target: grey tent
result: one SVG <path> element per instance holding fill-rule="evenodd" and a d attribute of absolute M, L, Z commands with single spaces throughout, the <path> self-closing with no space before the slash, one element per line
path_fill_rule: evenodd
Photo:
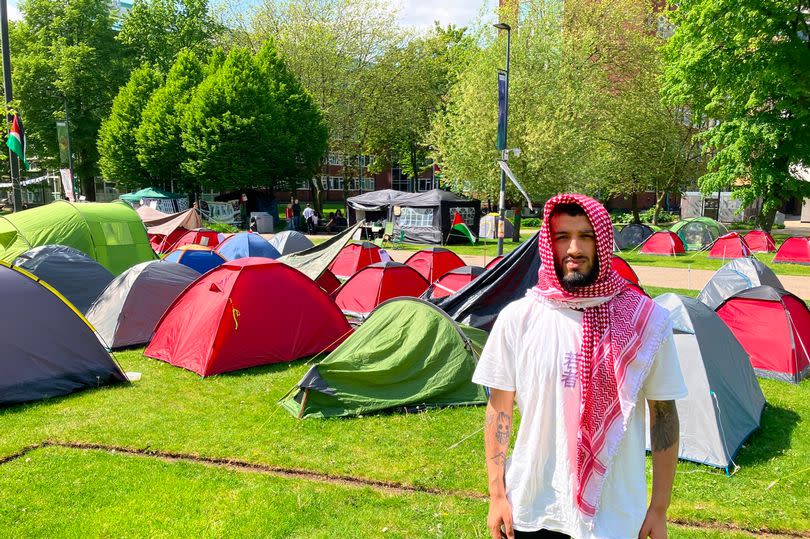
<path fill-rule="evenodd" d="M 86 313 L 92 303 L 104 289 L 115 278 L 112 273 L 88 255 L 72 247 L 61 245 L 47 245 L 34 248 L 22 254 L 14 261 L 14 265 L 32 273 L 55 288 L 72 303 L 82 314 Z"/>
<path fill-rule="evenodd" d="M 417 195 L 417 194 L 389 189 L 368 192 L 346 199 L 347 218 L 350 225 L 358 222 L 364 220 L 368 222 L 391 219 L 392 213 L 392 207 Z"/>
<path fill-rule="evenodd" d="M 299 252 L 313 247 L 314 243 L 302 233 L 297 231 L 283 231 L 274 235 L 270 240 L 270 244 L 278 250 L 282 256 Z"/>
<path fill-rule="evenodd" d="M 113 280 L 101 294 L 87 313 L 87 318 L 93 325 L 106 345 L 112 349 L 144 344 L 151 339 L 154 329 L 164 312 L 174 300 L 186 287 L 200 277 L 200 273 L 186 265 L 162 261 L 151 261 L 139 264 L 131 268 Z"/>
<path fill-rule="evenodd" d="M 488 214 L 480 219 L 478 238 L 498 239 L 498 226 L 499 214 Z M 504 219 L 504 237 L 507 238 L 512 237 L 514 233 L 514 227 L 512 223 L 509 219 Z"/>
<path fill-rule="evenodd" d="M 621 249 L 635 248 L 640 245 L 654 233 L 653 229 L 647 225 L 635 223 L 631 223 L 622 228 L 617 241 L 618 245 Z"/>
<path fill-rule="evenodd" d="M 5 308 L 0 313 L 0 322 L 2 326 L 3 352 L 0 356 L 0 406 L 67 394 L 82 389 L 113 383 L 126 382 L 126 377 L 110 355 L 101 344 L 93 329 L 71 304 L 33 275 L 3 263 L 0 267 L 0 300 Z"/>
<path fill-rule="evenodd" d="M 537 284 L 539 267 L 541 263 L 537 243 L 538 231 L 516 249 L 507 255 L 496 265 L 486 271 L 469 284 L 454 294 L 443 298 L 430 300 L 447 313 L 457 322 L 485 330 L 490 331 L 500 311 L 509 303 L 523 297 L 528 289 Z"/>
<path fill-rule="evenodd" d="M 669 310 L 673 325 L 675 343 L 689 394 L 685 399 L 676 401 L 680 423 L 680 437 L 679 458 L 726 469 L 748 436 L 759 427 L 765 400 L 746 352 L 733 334 L 716 313 L 698 300 L 673 294 L 664 294 L 654 299 L 657 303 Z"/>
<path fill-rule="evenodd" d="M 698 299 L 712 309 L 715 309 L 726 300 L 738 292 L 762 285 L 766 285 L 780 289 L 785 288 L 771 269 L 755 258 L 738 258 L 727 263 L 716 272 L 700 292 Z"/>
<path fill-rule="evenodd" d="M 480 200 L 468 199 L 456 195 L 448 191 L 435 189 L 422 193 L 414 194 L 396 202 L 393 209 L 394 237 L 398 238 L 402 233 L 404 242 L 423 244 L 431 244 L 440 245 L 457 240 L 461 242 L 469 242 L 468 238 L 460 233 L 451 233 L 451 225 L 455 212 L 459 213 L 471 231 L 478 231 L 480 222 Z"/>

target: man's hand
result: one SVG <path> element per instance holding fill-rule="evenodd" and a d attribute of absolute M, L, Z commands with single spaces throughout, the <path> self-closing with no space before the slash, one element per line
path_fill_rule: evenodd
<path fill-rule="evenodd" d="M 650 506 L 647 512 L 639 533 L 638 539 L 667 539 L 667 521 L 666 510 L 661 510 Z"/>
<path fill-rule="evenodd" d="M 505 496 L 495 498 L 491 498 L 489 509 L 487 524 L 493 539 L 514 539 L 514 534 L 512 526 L 512 510 L 511 505 Z"/>

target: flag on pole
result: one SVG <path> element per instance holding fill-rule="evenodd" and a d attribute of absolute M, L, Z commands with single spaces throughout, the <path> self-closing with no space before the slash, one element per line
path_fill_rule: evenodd
<path fill-rule="evenodd" d="M 13 116 L 12 124 L 7 139 L 7 145 L 10 150 L 18 156 L 26 171 L 29 170 L 29 165 L 25 156 L 26 145 L 23 125 L 18 113 Z"/>
<path fill-rule="evenodd" d="M 477 240 L 476 236 L 472 232 L 466 224 L 460 214 L 455 210 L 451 228 L 452 230 L 462 234 L 470 240 L 471 244 L 475 244 Z"/>

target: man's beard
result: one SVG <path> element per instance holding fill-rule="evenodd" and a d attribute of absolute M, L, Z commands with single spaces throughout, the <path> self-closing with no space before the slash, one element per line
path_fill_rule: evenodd
<path fill-rule="evenodd" d="M 588 272 L 572 271 L 567 274 L 564 274 L 562 268 L 555 264 L 555 269 L 561 284 L 567 289 L 571 289 L 584 287 L 594 283 L 598 275 L 598 260 L 595 260 L 591 268 Z M 565 264 L 565 258 L 562 263 Z"/>

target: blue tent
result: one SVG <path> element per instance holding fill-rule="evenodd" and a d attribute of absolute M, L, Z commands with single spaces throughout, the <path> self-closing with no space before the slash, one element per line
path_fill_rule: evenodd
<path fill-rule="evenodd" d="M 164 261 L 179 263 L 187 266 L 201 273 L 205 273 L 210 270 L 217 267 L 226 261 L 220 254 L 202 246 L 194 245 L 186 245 L 175 250 L 165 257 Z"/>
<path fill-rule="evenodd" d="M 216 249 L 219 254 L 228 260 L 250 257 L 262 257 L 272 259 L 278 259 L 282 254 L 271 244 L 260 235 L 248 232 L 240 232 L 228 238 L 220 244 Z"/>

